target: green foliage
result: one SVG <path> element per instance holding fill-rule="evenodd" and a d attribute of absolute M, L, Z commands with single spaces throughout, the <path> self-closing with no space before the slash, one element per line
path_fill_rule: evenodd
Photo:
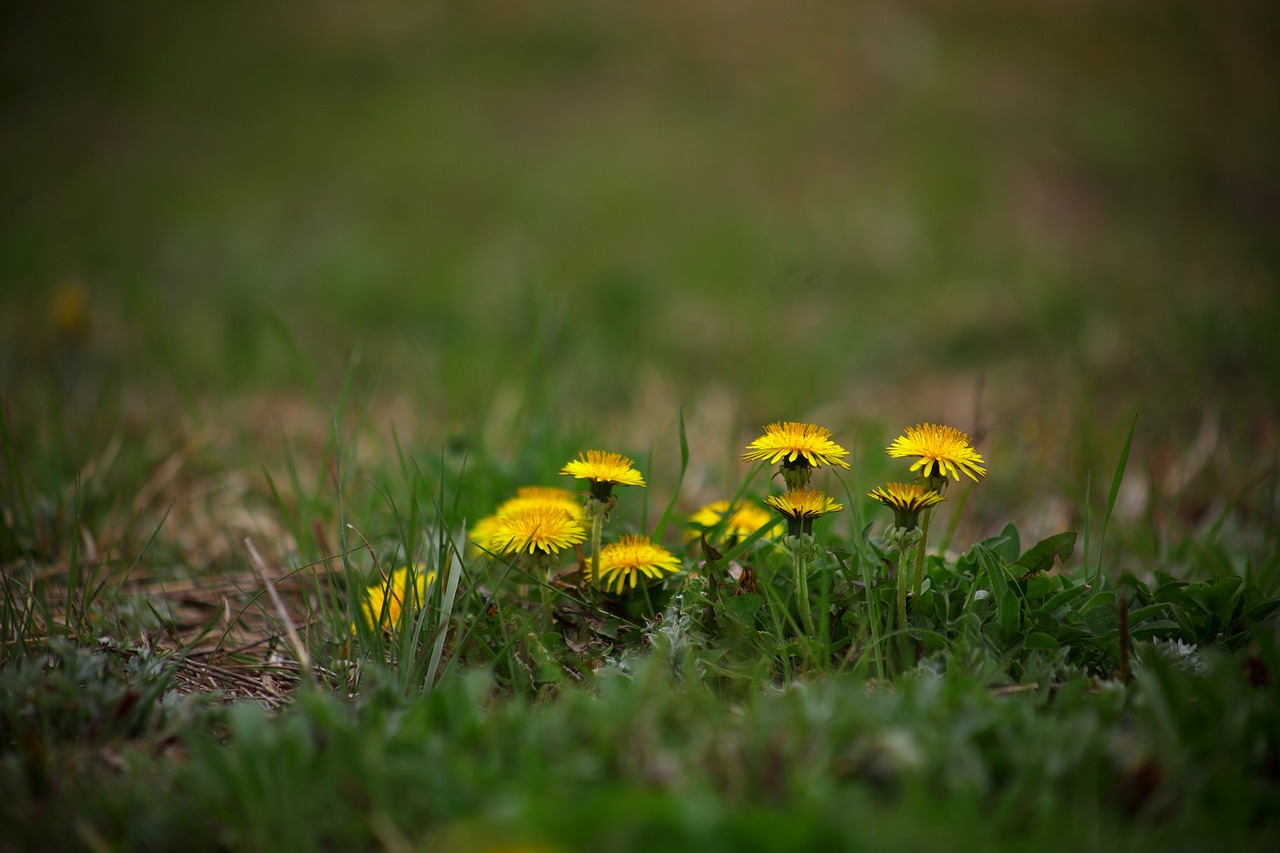
<path fill-rule="evenodd" d="M 61 846 L 91 837 L 115 844 L 302 850 L 406 844 L 482 847 L 515 841 L 578 849 L 769 849 L 799 846 L 970 849 L 976 844 L 1011 850 L 1030 842 L 1053 849 L 1216 843 L 1246 849 L 1275 829 L 1278 694 L 1255 676 L 1280 665 L 1275 631 L 1259 634 L 1256 651 L 1210 653 L 1197 672 L 1154 648 L 1145 653 L 1134 685 L 1080 679 L 1013 692 L 992 691 L 985 679 L 956 669 L 940 673 L 925 668 L 893 685 L 870 687 L 853 673 L 738 695 L 733 701 L 658 654 L 602 670 L 592 691 L 567 687 L 553 703 L 497 697 L 490 676 L 478 671 L 446 680 L 434 691 L 408 695 L 386 676 L 370 677 L 354 701 L 306 689 L 281 716 L 247 703 L 184 724 L 180 741 L 187 758 L 176 765 L 120 761 L 110 792 L 99 786 L 93 773 L 65 773 L 94 714 L 42 726 L 42 748 L 53 757 L 44 782 L 32 782 L 31 756 L 4 761 L 5 820 L 10 829 L 42 814 L 41 845 Z M 97 731 L 91 744 L 132 737 L 125 749 L 137 750 L 174 730 L 155 694 L 136 700 L 147 713 Z M 117 705 L 91 656 L 43 674 L 45 688 L 83 678 L 84 701 L 110 713 Z M 33 677 L 4 679 L 5 706 L 20 714 Z"/>
<path fill-rule="evenodd" d="M 928 553 L 921 594 L 909 602 L 907 624 L 896 623 L 896 555 L 866 529 L 822 519 L 805 566 L 810 601 L 798 595 L 793 556 L 764 528 L 718 547 L 719 527 L 679 549 L 685 573 L 617 596 L 581 584 L 571 566 L 551 577 L 466 545 L 465 520 L 519 481 L 486 456 L 421 458 L 401 450 L 393 471 L 346 486 L 354 450 L 334 435 L 336 499 L 319 487 L 299 505 L 300 476 L 275 485 L 276 507 L 291 529 L 306 532 L 303 505 L 334 516 L 351 537 L 337 555 L 324 552 L 325 535 L 301 540 L 295 575 L 331 564 L 330 581 L 302 587 L 316 615 L 309 637 L 319 680 L 299 684 L 287 709 L 180 696 L 176 678 L 195 654 L 123 649 L 108 635 L 95 650 L 88 631 L 106 625 L 116 638 L 177 629 L 169 615 L 125 596 L 98 594 L 103 578 L 80 572 L 66 598 L 81 605 L 74 630 L 40 639 L 22 612 L 54 613 L 51 600 L 19 599 L 21 575 L 6 578 L 7 629 L 26 639 L 0 670 L 0 823 L 19 844 L 308 850 L 381 846 L 481 847 L 512 842 L 585 849 L 739 849 L 822 846 L 898 849 L 1147 846 L 1213 839 L 1247 847 L 1277 828 L 1275 692 L 1280 606 L 1275 560 L 1240 553 L 1218 533 L 1176 547 L 1178 573 L 1110 575 L 1074 563 L 1075 533 L 1054 534 L 1027 547 L 1014 524 L 959 553 Z M 398 623 L 373 628 L 360 615 L 366 588 L 401 566 L 436 577 Z M 609 533 L 644 529 L 645 509 L 625 494 Z M 560 451 L 541 447 L 527 471 L 555 472 Z M 755 497 L 758 469 L 739 486 L 736 499 Z M 672 529 L 679 519 L 670 501 L 659 523 Z"/>

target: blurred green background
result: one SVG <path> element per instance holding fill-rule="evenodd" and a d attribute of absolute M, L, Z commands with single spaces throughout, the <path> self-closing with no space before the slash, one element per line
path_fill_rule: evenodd
<path fill-rule="evenodd" d="M 917 420 L 945 420 L 976 434 L 993 467 L 993 488 L 1025 497 L 1107 481 L 1132 414 L 1140 414 L 1134 466 L 1149 491 L 1173 493 L 1190 521 L 1234 501 L 1274 467 L 1280 383 L 1277 284 L 1280 263 L 1280 8 L 1272 2 L 705 2 L 318 2 L 10 4 L 2 15 L 0 274 L 5 414 L 20 451 L 38 446 L 56 421 L 86 423 L 62 448 L 73 471 L 120 417 L 154 431 L 196 413 L 253 420 L 285 399 L 307 399 L 323 436 L 342 378 L 429 444 L 453 436 L 510 448 L 534 428 L 581 431 L 624 449 L 667 439 L 683 402 L 696 444 L 731 466 L 734 445 L 770 419 L 817 419 L 848 438 L 868 424 L 868 447 Z"/>

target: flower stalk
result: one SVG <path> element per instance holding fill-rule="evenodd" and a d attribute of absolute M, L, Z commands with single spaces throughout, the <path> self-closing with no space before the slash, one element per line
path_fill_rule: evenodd
<path fill-rule="evenodd" d="M 590 569 L 590 576 L 593 580 L 600 578 L 599 567 L 604 513 L 595 513 L 592 517 L 592 524 L 591 543 L 592 549 Z"/>
<path fill-rule="evenodd" d="M 816 553 L 816 545 L 812 533 L 792 535 L 785 538 L 785 543 L 792 557 L 797 606 L 800 615 L 801 625 L 807 637 L 812 638 L 816 636 L 808 587 L 808 566 L 811 559 Z"/>
<path fill-rule="evenodd" d="M 897 615 L 896 622 L 898 630 L 900 657 L 905 664 L 909 657 L 907 607 L 907 597 L 911 559 L 914 550 L 921 544 L 922 533 L 920 528 L 895 527 L 887 534 L 886 541 L 897 549 L 898 553 L 896 587 L 896 605 Z"/>
<path fill-rule="evenodd" d="M 918 602 L 922 590 L 926 549 L 931 519 L 935 511 L 935 507 L 931 507 L 922 512 L 921 533 L 921 539 L 915 555 L 915 561 L 912 591 L 912 600 Z"/>

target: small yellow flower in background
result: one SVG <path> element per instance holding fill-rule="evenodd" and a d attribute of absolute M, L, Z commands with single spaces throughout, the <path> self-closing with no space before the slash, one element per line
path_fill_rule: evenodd
<path fill-rule="evenodd" d="M 801 487 L 780 495 L 766 497 L 764 501 L 787 519 L 789 535 L 794 536 L 812 533 L 813 521 L 823 515 L 843 510 L 843 505 L 833 500 L 823 492 L 807 487 Z"/>
<path fill-rule="evenodd" d="M 87 287 L 77 280 L 70 279 L 59 282 L 53 289 L 49 299 L 49 314 L 54 333 L 60 341 L 82 343 L 88 339 L 92 324 L 92 301 Z"/>
<path fill-rule="evenodd" d="M 944 479 L 948 475 L 959 481 L 961 471 L 975 482 L 986 474 L 982 457 L 971 445 L 969 435 L 952 427 L 927 423 L 908 428 L 885 450 L 891 458 L 919 457 L 910 470 L 923 469 L 920 474 L 927 479 Z"/>
<path fill-rule="evenodd" d="M 569 462 L 560 470 L 561 474 L 589 481 L 593 497 L 608 501 L 613 485 L 622 485 L 646 487 L 643 476 L 634 468 L 634 462 L 629 458 L 616 453 L 594 450 L 589 450 L 579 454 L 578 459 Z"/>
<path fill-rule="evenodd" d="M 767 461 L 771 463 L 782 462 L 781 469 L 788 487 L 794 489 L 807 484 L 810 477 L 811 469 L 824 466 L 838 465 L 846 469 L 851 466 L 843 459 L 849 452 L 832 441 L 830 430 L 810 424 L 794 422 L 781 422 L 766 425 L 764 434 L 750 443 L 742 457 L 743 461 Z"/>
<path fill-rule="evenodd" d="M 584 518 L 581 499 L 570 491 L 554 487 L 526 486 L 518 488 L 516 497 L 508 499 L 498 506 L 492 515 L 480 519 L 468 530 L 468 538 L 473 544 L 477 552 L 502 550 L 494 547 L 493 537 L 503 527 L 503 517 L 517 510 L 538 506 L 555 507 L 563 510 L 576 522 L 583 526 Z"/>
<path fill-rule="evenodd" d="M 529 505 L 548 505 L 561 507 L 577 520 L 583 520 L 583 515 L 580 497 L 572 492 L 558 487 L 532 486 L 523 486 L 518 489 L 516 497 L 507 501 L 499 507 L 495 514 L 500 514 Z"/>
<path fill-rule="evenodd" d="M 569 512 L 559 506 L 536 504 L 515 509 L 501 515 L 496 529 L 490 537 L 490 551 L 508 554 L 535 554 L 539 552 L 548 555 L 553 555 L 586 539 L 586 532 L 582 524 L 571 516 Z"/>
<path fill-rule="evenodd" d="M 911 530 L 917 527 L 920 512 L 945 500 L 944 496 L 919 484 L 888 483 L 869 492 L 868 496 L 895 511 L 895 527 Z"/>
<path fill-rule="evenodd" d="M 371 630 L 381 623 L 383 630 L 399 629 L 402 616 L 405 612 L 412 613 L 424 603 L 426 596 L 426 588 L 436 580 L 436 572 L 426 572 L 425 566 L 417 566 L 414 572 L 414 587 L 411 598 L 406 595 L 410 571 L 408 567 L 399 568 L 388 578 L 367 588 L 362 606 L 362 612 L 366 623 Z M 356 626 L 352 624 L 352 634 L 356 634 Z"/>
<path fill-rule="evenodd" d="M 739 502 L 730 514 L 730 502 L 726 500 L 719 500 L 706 505 L 701 508 L 690 517 L 690 529 L 686 538 L 694 541 L 705 531 L 709 531 L 719 525 L 728 512 L 728 517 L 723 526 L 721 536 L 728 539 L 750 535 L 760 528 L 773 522 L 775 526 L 779 519 L 757 505 L 749 502 Z"/>
<path fill-rule="evenodd" d="M 500 529 L 502 522 L 501 516 L 496 513 L 481 519 L 471 526 L 467 533 L 468 538 L 475 547 L 475 553 L 486 551 L 493 551 L 493 537 Z"/>
<path fill-rule="evenodd" d="M 605 546 L 600 552 L 599 581 L 605 587 L 616 583 L 614 594 L 620 594 L 626 581 L 634 589 L 640 575 L 656 579 L 662 577 L 663 573 L 676 573 L 682 568 L 679 559 L 664 548 L 643 536 L 630 534 L 624 536 L 617 542 Z"/>

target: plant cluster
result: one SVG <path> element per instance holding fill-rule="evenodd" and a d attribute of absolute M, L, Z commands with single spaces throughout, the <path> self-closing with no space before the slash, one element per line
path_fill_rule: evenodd
<path fill-rule="evenodd" d="M 914 480 L 876 485 L 865 496 L 891 510 L 892 518 L 878 537 L 858 525 L 862 503 L 845 487 L 838 500 L 819 487 L 816 474 L 850 469 L 847 451 L 820 425 L 781 421 L 769 425 L 740 454 L 745 463 L 758 463 L 736 494 L 693 511 L 678 544 L 665 535 L 676 497 L 650 533 L 628 511 L 627 490 L 649 485 L 631 457 L 588 449 L 561 467 L 560 473 L 585 483 L 581 494 L 545 485 L 526 485 L 469 528 L 467 548 L 453 547 L 443 535 L 435 564 L 421 563 L 375 583 L 359 603 L 364 618 L 351 620 L 351 630 L 371 648 L 396 638 L 406 659 L 432 657 L 428 683 L 445 667 L 480 666 L 494 671 L 507 687 L 518 692 L 591 679 L 603 668 L 626 667 L 635 655 L 660 644 L 677 660 L 694 660 L 698 675 L 755 680 L 760 670 L 783 680 L 813 672 L 848 669 L 882 679 L 921 665 L 980 672 L 994 684 L 1036 679 L 1052 684 L 1077 673 L 1102 678 L 1127 677 L 1139 643 L 1241 643 L 1248 626 L 1275 613 L 1278 603 L 1267 584 L 1236 584 L 1234 607 L 1217 606 L 1213 632 L 1171 619 L 1167 600 L 1176 588 L 1096 571 L 1088 576 L 1062 569 L 1075 550 L 1076 532 L 1056 534 L 1024 550 L 1013 525 L 957 554 L 953 547 L 954 517 L 940 548 L 930 551 L 930 525 L 952 482 L 980 483 L 986 462 L 963 431 L 929 422 L 908 428 L 885 449 L 890 458 L 909 459 Z M 773 468 L 769 482 L 781 486 L 762 496 L 751 489 L 764 464 Z M 849 527 L 825 529 L 824 518 L 854 509 Z M 416 595 L 404 596 L 406 570 L 418 580 Z M 412 624 L 401 623 L 403 611 L 416 614 Z"/>

